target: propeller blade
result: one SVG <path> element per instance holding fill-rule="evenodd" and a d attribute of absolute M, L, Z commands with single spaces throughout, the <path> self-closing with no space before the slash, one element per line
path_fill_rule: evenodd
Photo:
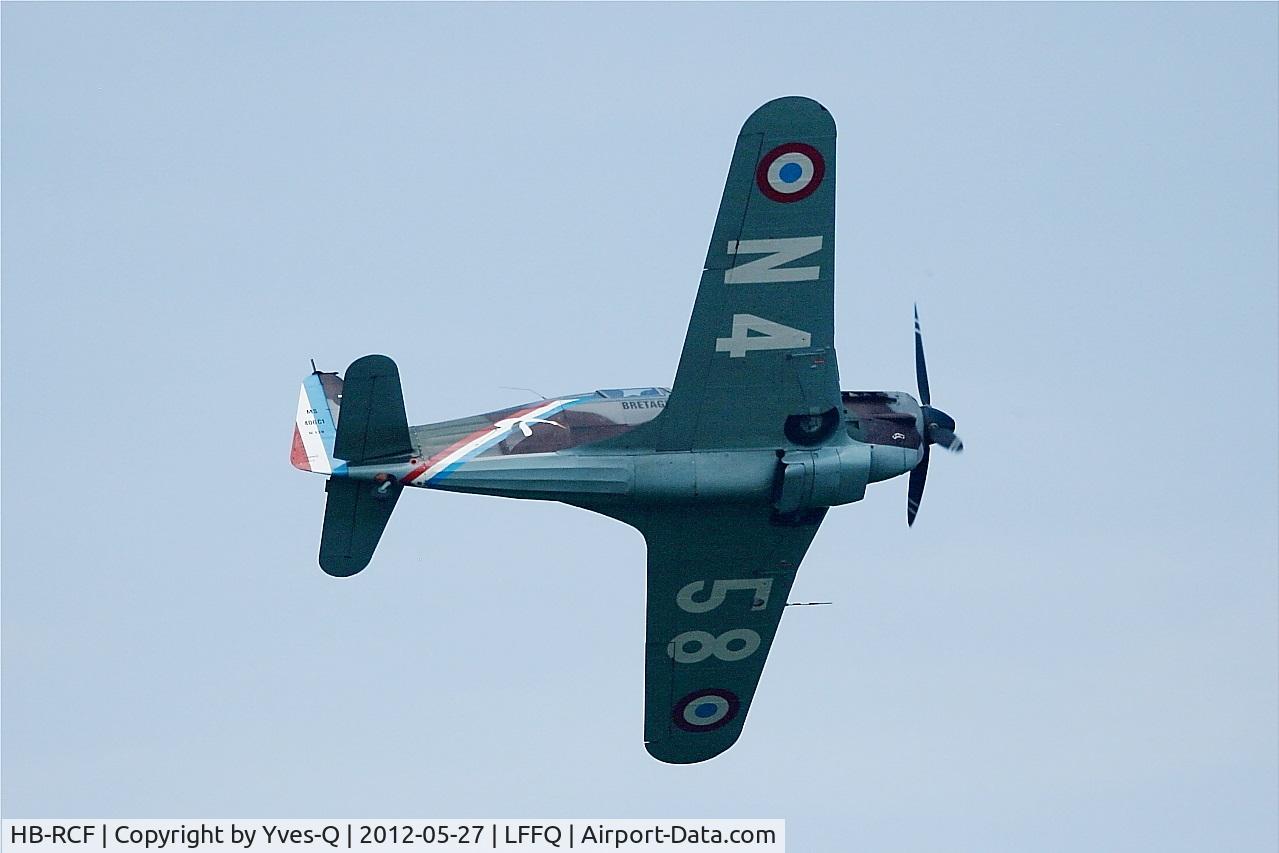
<path fill-rule="evenodd" d="M 929 437 L 933 442 L 942 446 L 948 450 L 957 453 L 962 452 L 963 444 L 959 437 L 952 430 L 942 427 L 932 427 L 929 431 Z"/>
<path fill-rule="evenodd" d="M 925 443 L 922 461 L 910 472 L 908 486 L 908 526 L 913 526 L 919 507 L 926 480 L 930 456 L 929 446 Z"/>
<path fill-rule="evenodd" d="M 914 309 L 915 337 L 915 346 L 917 381 L 920 398 L 920 402 L 924 405 L 930 405 L 930 396 L 920 323 L 918 315 L 917 304 Z"/>

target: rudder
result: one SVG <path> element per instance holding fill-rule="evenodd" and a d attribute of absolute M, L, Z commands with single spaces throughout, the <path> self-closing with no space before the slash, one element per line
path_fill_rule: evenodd
<path fill-rule="evenodd" d="M 337 374 L 315 371 L 304 380 L 301 387 L 291 453 L 291 463 L 301 470 L 327 474 L 339 473 L 346 467 L 335 458 L 334 449 L 338 416 L 343 390 L 343 381 Z"/>

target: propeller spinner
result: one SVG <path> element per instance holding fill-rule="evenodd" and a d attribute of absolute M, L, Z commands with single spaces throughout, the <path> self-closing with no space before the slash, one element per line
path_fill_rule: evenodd
<path fill-rule="evenodd" d="M 913 525 L 921 501 L 930 459 L 930 445 L 937 444 L 955 453 L 962 452 L 963 444 L 955 432 L 955 420 L 943 411 L 931 406 L 930 394 L 917 305 L 914 312 L 915 332 L 915 346 L 917 381 L 923 413 L 925 440 L 922 459 L 909 475 L 908 492 L 908 525 Z"/>

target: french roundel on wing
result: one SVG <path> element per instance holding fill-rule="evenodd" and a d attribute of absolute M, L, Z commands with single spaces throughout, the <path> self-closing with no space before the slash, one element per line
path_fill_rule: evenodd
<path fill-rule="evenodd" d="M 762 193 L 771 200 L 783 203 L 799 201 L 811 195 L 821 183 L 825 172 L 824 159 L 817 149 L 804 143 L 790 142 L 775 147 L 761 158 L 756 173 L 756 183 Z"/>
<path fill-rule="evenodd" d="M 693 732 L 712 731 L 721 728 L 731 722 L 737 715 L 740 708 L 740 700 L 733 692 L 720 688 L 710 688 L 693 692 L 676 702 L 672 710 L 672 719 L 676 726 L 686 731 Z"/>

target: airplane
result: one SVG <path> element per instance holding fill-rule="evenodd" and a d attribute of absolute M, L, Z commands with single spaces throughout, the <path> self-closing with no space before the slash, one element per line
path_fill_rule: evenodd
<path fill-rule="evenodd" d="M 765 103 L 747 119 L 738 137 L 674 382 L 668 387 L 606 389 L 558 396 L 461 419 L 409 427 L 396 362 L 381 354 L 353 361 L 343 376 L 314 369 L 301 386 L 291 456 L 294 467 L 329 476 L 318 563 L 330 576 L 349 577 L 367 567 L 401 492 L 410 487 L 562 502 L 617 519 L 641 531 L 648 548 L 644 734 L 646 750 L 662 763 L 702 762 L 727 750 L 739 738 L 800 563 L 829 508 L 862 500 L 868 484 L 909 473 L 907 523 L 915 522 L 934 444 L 961 451 L 953 418 L 932 405 L 917 310 L 914 317 L 918 400 L 905 392 L 841 391 L 834 348 L 835 124 L 829 112 L 813 99 L 785 97 Z"/>

